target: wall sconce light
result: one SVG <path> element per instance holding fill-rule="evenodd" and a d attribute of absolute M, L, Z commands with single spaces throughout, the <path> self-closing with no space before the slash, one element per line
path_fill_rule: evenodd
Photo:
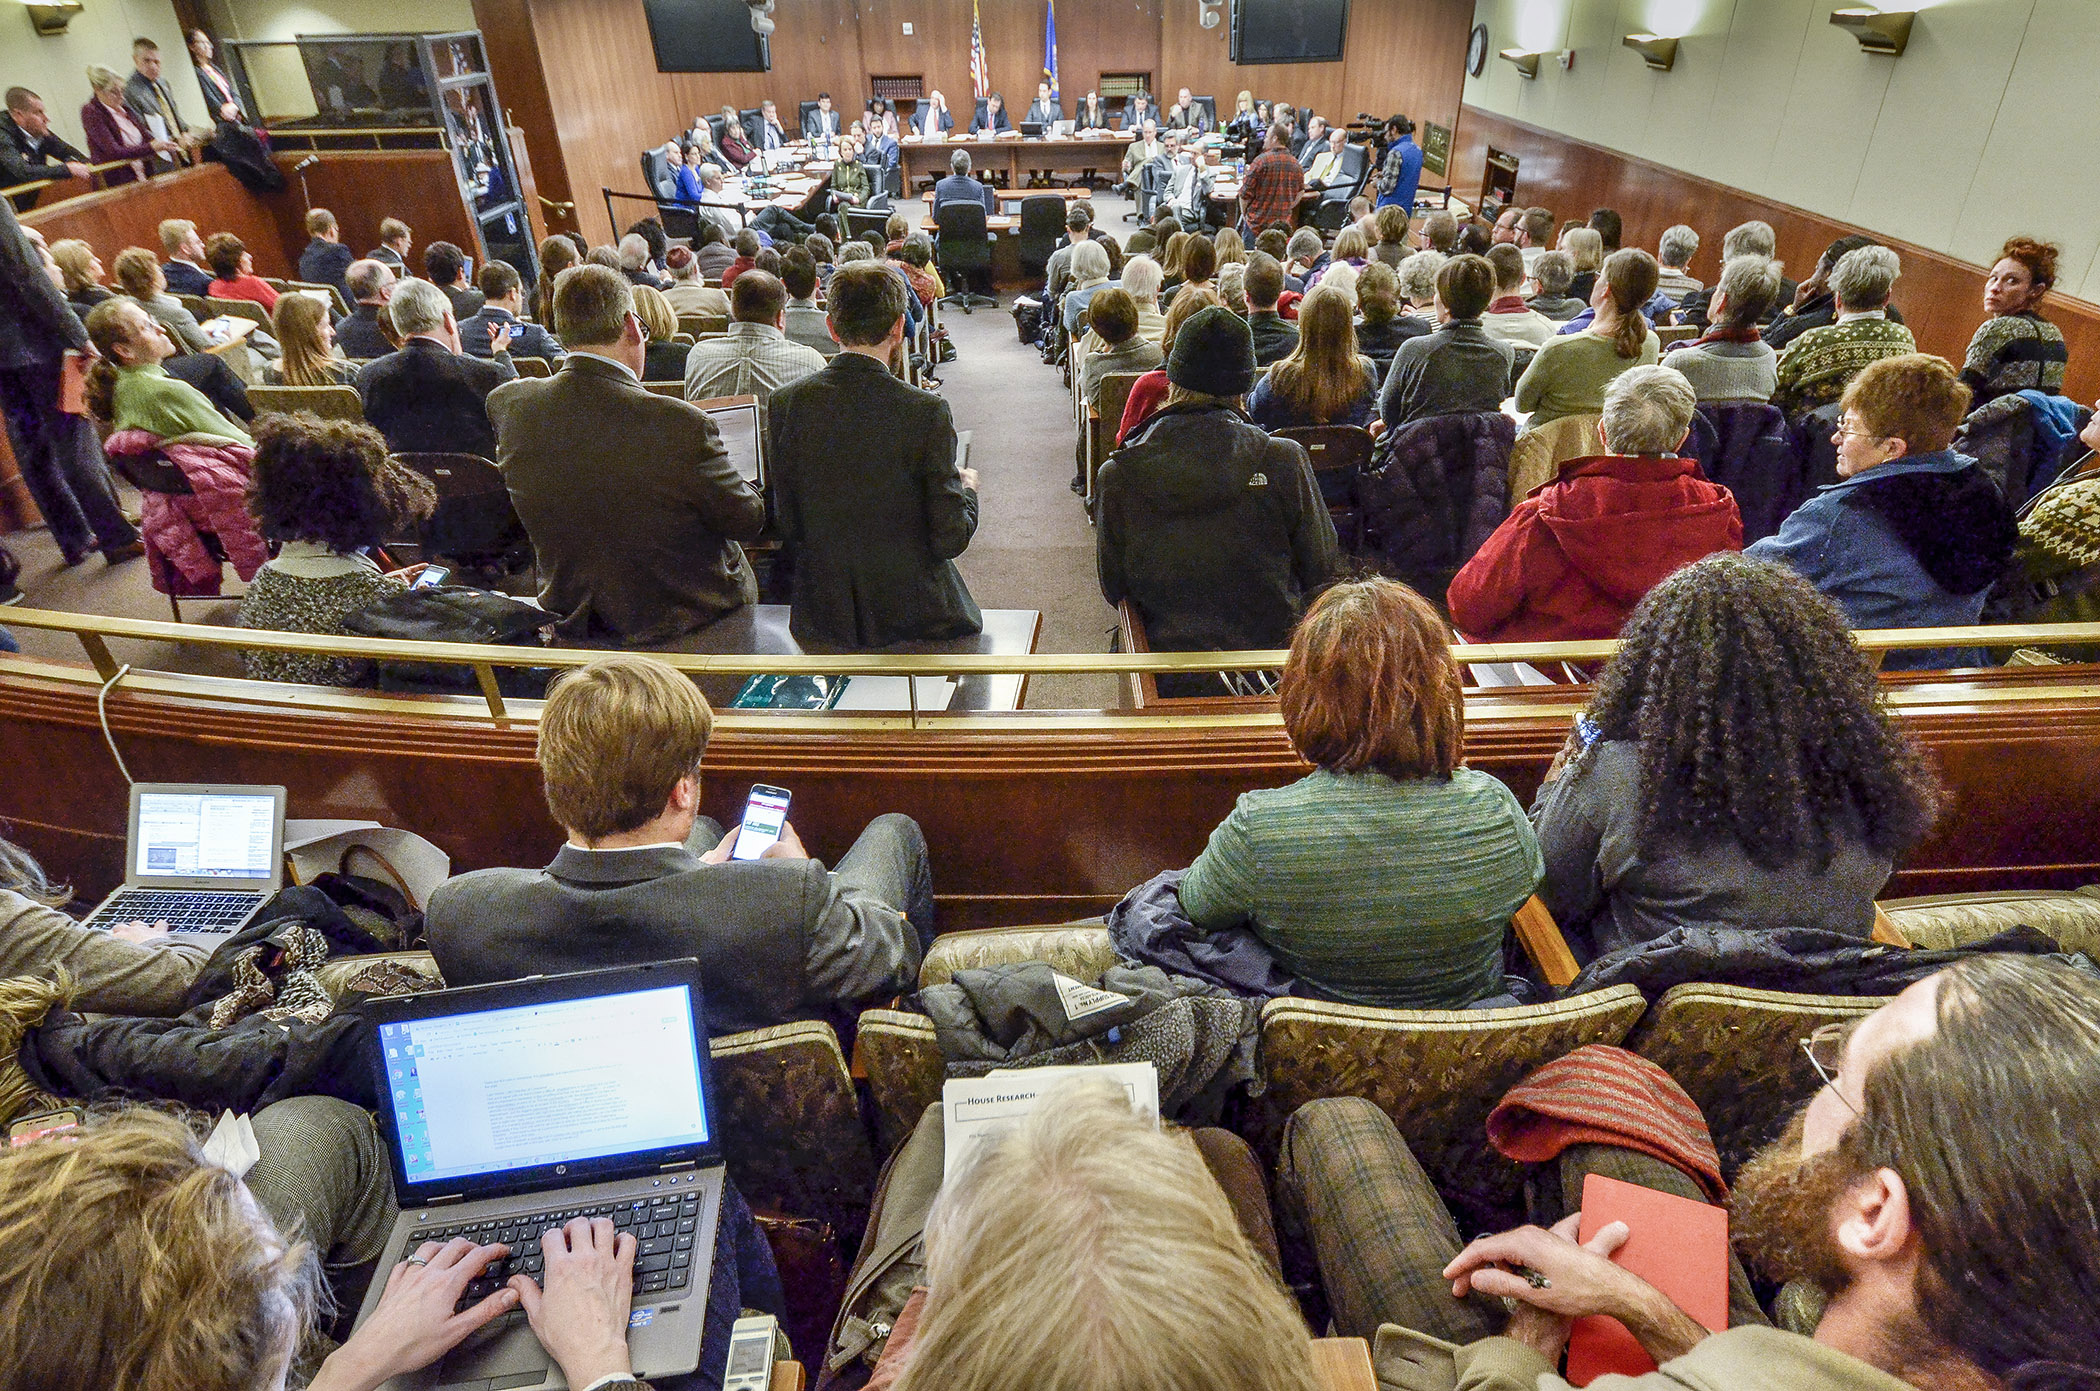
<path fill-rule="evenodd" d="M 1499 51 L 1499 57 L 1513 63 L 1522 79 L 1535 79 L 1538 75 L 1541 53 L 1510 48 Z"/>
<path fill-rule="evenodd" d="M 81 0 L 53 0 L 53 3 L 26 3 L 25 7 L 28 11 L 36 32 L 42 36 L 56 36 L 64 33 L 71 19 L 82 10 Z"/>
<path fill-rule="evenodd" d="M 1865 53 L 1899 57 L 1905 50 L 1916 14 L 1915 10 L 1894 10 L 1884 11 L 1867 8 L 1848 8 L 1833 11 L 1830 15 L 1830 23 L 1851 32 Z"/>
<path fill-rule="evenodd" d="M 1637 51 L 1651 70 L 1666 72 L 1672 70 L 1679 45 L 1679 39 L 1657 36 L 1650 32 L 1624 35 L 1623 46 Z"/>

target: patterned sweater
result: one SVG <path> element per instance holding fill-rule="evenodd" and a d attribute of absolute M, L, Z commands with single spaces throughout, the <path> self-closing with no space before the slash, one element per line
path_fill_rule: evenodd
<path fill-rule="evenodd" d="M 1793 417 L 1840 399 L 1851 378 L 1876 360 L 1917 351 L 1910 329 L 1882 317 L 1856 318 L 1805 332 L 1788 345 L 1777 363 L 1777 387 L 1771 402 Z"/>
<path fill-rule="evenodd" d="M 1979 406 L 1997 397 L 2025 389 L 2037 389 L 2054 395 L 2061 392 L 2068 351 L 2059 328 L 2036 314 L 2029 312 L 2016 315 L 1995 317 L 1980 325 L 1969 346 L 1961 373 L 1976 394 L 1974 404 Z"/>
<path fill-rule="evenodd" d="M 385 575 L 367 557 L 335 557 L 313 542 L 286 542 L 278 557 L 257 572 L 243 597 L 235 623 L 242 628 L 322 635 L 343 635 L 343 618 L 405 591 L 404 581 Z M 243 666 L 252 679 L 340 686 L 367 686 L 375 683 L 372 662 L 266 650 L 242 650 Z"/>

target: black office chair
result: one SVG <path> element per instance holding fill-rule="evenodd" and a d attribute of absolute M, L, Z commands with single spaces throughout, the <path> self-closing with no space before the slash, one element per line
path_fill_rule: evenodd
<path fill-rule="evenodd" d="M 885 234 L 888 212 L 861 208 L 847 208 L 844 213 L 849 239 L 868 239 L 871 233 L 874 238 L 881 239 Z M 878 253 L 887 245 L 886 241 L 878 240 L 876 244 Z"/>
<path fill-rule="evenodd" d="M 936 241 L 936 258 L 943 278 L 956 288 L 940 300 L 941 304 L 957 304 L 967 315 L 976 306 L 997 307 L 996 299 L 968 289 L 970 276 L 989 278 L 992 258 L 985 209 L 981 203 L 957 200 L 942 204 L 935 213 L 938 230 Z"/>
<path fill-rule="evenodd" d="M 1018 236 L 1019 259 L 1024 271 L 1032 277 L 1046 277 L 1047 263 L 1063 234 L 1067 208 L 1065 199 L 1056 195 L 1031 195 L 1021 202 Z"/>
<path fill-rule="evenodd" d="M 659 202 L 657 206 L 658 217 L 664 228 L 668 240 L 674 245 L 683 244 L 689 247 L 699 240 L 699 219 L 696 211 L 675 203 Z"/>
<path fill-rule="evenodd" d="M 1336 233 L 1348 220 L 1348 204 L 1361 192 L 1370 174 L 1368 153 L 1362 145 L 1345 143 L 1341 167 L 1345 180 L 1326 189 L 1307 217 L 1307 224 L 1325 233 Z"/>
<path fill-rule="evenodd" d="M 807 131 L 809 127 L 811 113 L 817 110 L 818 103 L 814 100 L 803 100 L 798 103 L 798 132 Z M 841 121 L 842 131 L 847 123 Z"/>
<path fill-rule="evenodd" d="M 650 149 L 641 153 L 639 161 L 644 180 L 644 186 L 652 196 L 661 197 L 665 196 L 669 175 L 669 164 L 660 149 Z"/>
<path fill-rule="evenodd" d="M 718 152 L 727 131 L 727 126 L 723 117 L 718 114 L 711 114 L 705 118 L 709 126 L 712 139 L 715 148 Z"/>
<path fill-rule="evenodd" d="M 762 118 L 761 108 L 744 108 L 739 110 L 739 122 L 746 137 L 747 142 L 754 151 L 760 147 L 759 130 Z"/>
<path fill-rule="evenodd" d="M 437 493 L 437 507 L 419 531 L 420 549 L 425 556 L 441 556 L 477 570 L 510 574 L 533 564 L 533 552 L 500 472 L 493 463 L 477 455 L 444 453 L 405 453 L 392 456 L 403 466 L 429 479 Z"/>
<path fill-rule="evenodd" d="M 1199 96 L 1192 97 L 1193 104 L 1204 111 L 1207 121 L 1207 129 L 1214 132 L 1219 129 L 1216 98 L 1212 96 Z"/>

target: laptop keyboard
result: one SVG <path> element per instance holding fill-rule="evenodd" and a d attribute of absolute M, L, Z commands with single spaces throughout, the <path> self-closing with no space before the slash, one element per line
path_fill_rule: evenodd
<path fill-rule="evenodd" d="M 267 896 L 257 893 L 171 890 L 124 889 L 105 902 L 92 917 L 97 926 L 137 921 L 152 924 L 165 920 L 173 931 L 231 933 L 250 915 Z"/>
<path fill-rule="evenodd" d="M 690 1284 L 700 1208 L 700 1192 L 689 1192 L 611 1204 L 553 1209 L 543 1212 L 415 1231 L 397 1259 L 407 1259 L 425 1242 L 443 1243 L 462 1236 L 480 1244 L 503 1243 L 511 1248 L 509 1257 L 495 1261 L 467 1286 L 456 1309 L 465 1310 L 502 1286 L 514 1273 L 524 1273 L 541 1281 L 544 1261 L 540 1249 L 541 1234 L 575 1219 L 602 1217 L 612 1220 L 617 1230 L 632 1234 L 637 1242 L 634 1278 L 637 1297 L 683 1290 Z"/>

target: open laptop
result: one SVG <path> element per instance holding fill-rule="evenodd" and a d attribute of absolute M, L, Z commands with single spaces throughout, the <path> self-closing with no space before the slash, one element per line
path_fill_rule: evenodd
<path fill-rule="evenodd" d="M 135 783 L 130 794 L 124 886 L 106 898 L 85 920 L 87 926 L 106 929 L 130 921 L 169 922 L 172 937 L 211 946 L 243 928 L 281 886 L 286 790 L 280 786 Z"/>
<path fill-rule="evenodd" d="M 468 1286 L 461 1309 L 491 1294 L 515 1271 L 542 1278 L 541 1234 L 578 1216 L 605 1216 L 638 1239 L 629 1341 L 634 1373 L 644 1379 L 685 1375 L 698 1367 L 724 1171 L 713 1107 L 698 961 L 691 958 L 367 1002 L 368 1043 L 400 1212 L 358 1320 L 369 1320 L 384 1290 L 386 1270 L 427 1243 L 464 1235 L 479 1243 L 505 1242 L 512 1252 Z M 516 1309 L 490 1323 L 432 1367 L 386 1383 L 392 1391 L 447 1387 L 562 1388 L 568 1383 Z"/>

